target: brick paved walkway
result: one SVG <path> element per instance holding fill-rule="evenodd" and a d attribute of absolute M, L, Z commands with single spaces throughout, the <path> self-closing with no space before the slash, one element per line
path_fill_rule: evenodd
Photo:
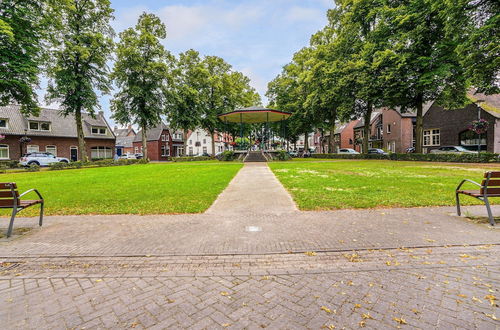
<path fill-rule="evenodd" d="M 11 239 L 0 239 L 0 321 L 3 329 L 57 329 L 122 328 L 257 329 L 384 328 L 494 329 L 500 327 L 498 301 L 500 297 L 500 242 L 498 229 L 456 217 L 453 208 L 350 210 L 327 212 L 298 212 L 282 194 L 280 212 L 268 213 L 251 206 L 252 213 L 237 216 L 224 210 L 223 204 L 239 195 L 243 201 L 252 195 L 230 187 L 220 198 L 221 203 L 205 214 L 166 216 L 95 216 L 47 217 L 43 229 L 34 229 L 26 235 Z M 484 207 L 465 207 L 470 214 L 485 215 Z M 34 219 L 19 219 L 17 226 L 34 226 Z M 249 185 L 251 171 L 234 179 Z M 251 188 L 257 191 L 265 186 L 258 182 Z M 266 168 L 256 167 L 252 170 L 265 172 Z M 280 192 L 280 185 L 272 185 L 273 189 Z M 499 215 L 500 207 L 496 206 L 493 211 Z"/>

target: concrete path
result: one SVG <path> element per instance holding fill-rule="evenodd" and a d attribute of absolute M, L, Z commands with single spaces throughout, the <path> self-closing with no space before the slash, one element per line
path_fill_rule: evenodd
<path fill-rule="evenodd" d="M 206 212 L 206 214 L 217 215 L 261 215 L 265 214 L 272 215 L 278 215 L 296 212 L 297 208 L 289 194 L 277 179 L 267 165 L 267 163 L 245 163 L 245 165 L 227 187 L 210 208 Z"/>

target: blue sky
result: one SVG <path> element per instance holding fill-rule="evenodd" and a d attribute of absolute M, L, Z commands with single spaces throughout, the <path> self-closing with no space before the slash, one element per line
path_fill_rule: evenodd
<path fill-rule="evenodd" d="M 310 36 L 326 24 L 326 11 L 333 6 L 333 0 L 183 0 L 169 0 L 165 1 L 151 0 L 136 1 L 132 0 L 112 0 L 112 5 L 115 10 L 115 20 L 112 24 L 117 33 L 135 24 L 139 15 L 144 11 L 151 12 L 159 16 L 167 27 L 167 38 L 163 41 L 167 49 L 176 54 L 192 48 L 204 55 L 214 55 L 222 57 L 237 70 L 242 72 L 251 78 L 253 87 L 263 96 L 268 83 L 280 72 L 282 66 L 291 60 L 293 53 L 308 44 Z M 109 97 L 102 97 L 101 104 L 109 119 Z"/>

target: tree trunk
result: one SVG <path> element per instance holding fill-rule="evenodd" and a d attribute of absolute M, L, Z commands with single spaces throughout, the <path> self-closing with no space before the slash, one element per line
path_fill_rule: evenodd
<path fill-rule="evenodd" d="M 319 145 L 320 143 L 319 149 L 320 153 L 324 153 L 324 148 L 323 144 L 324 136 L 324 131 L 322 128 L 320 132 L 320 136 Z"/>
<path fill-rule="evenodd" d="M 82 121 L 81 108 L 77 108 L 75 112 L 75 117 L 77 130 L 78 144 L 79 146 L 80 160 L 84 162 L 88 162 L 88 157 L 86 147 L 85 138 L 84 140 L 83 126 Z"/>
<path fill-rule="evenodd" d="M 187 134 L 188 130 L 183 130 L 183 143 L 184 147 L 183 154 L 179 156 L 188 156 L 188 141 Z"/>
<path fill-rule="evenodd" d="M 305 134 L 304 148 L 304 152 L 306 153 L 309 152 L 309 142 L 308 137 L 309 139 L 309 134 L 307 131 Z"/>
<path fill-rule="evenodd" d="M 328 149 L 328 153 L 334 153 L 335 151 L 335 132 L 336 126 L 334 121 L 333 123 L 330 127 L 330 132 Z"/>
<path fill-rule="evenodd" d="M 372 107 L 373 107 L 371 102 L 367 102 L 367 108 L 365 113 L 364 122 L 364 128 L 363 147 L 363 153 L 367 154 L 368 153 L 370 133 L 370 126 L 372 111 Z"/>
<path fill-rule="evenodd" d="M 147 128 L 144 126 L 142 126 L 142 149 L 143 159 L 148 160 L 148 156 L 147 139 Z"/>
<path fill-rule="evenodd" d="M 212 157 L 215 157 L 216 152 L 215 149 L 215 132 L 210 132 L 211 136 L 211 141 L 212 153 Z"/>
<path fill-rule="evenodd" d="M 417 111 L 416 118 L 416 127 L 415 131 L 416 135 L 415 140 L 415 152 L 420 154 L 423 153 L 423 96 L 420 92 L 417 96 L 416 101 L 416 107 Z"/>

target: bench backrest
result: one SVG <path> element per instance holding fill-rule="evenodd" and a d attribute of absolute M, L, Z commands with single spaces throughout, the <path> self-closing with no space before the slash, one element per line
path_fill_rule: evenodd
<path fill-rule="evenodd" d="M 489 172 L 484 173 L 484 179 L 481 184 L 482 186 L 481 190 L 481 194 L 494 195 L 499 195 L 500 193 L 500 171 L 493 171 Z"/>
<path fill-rule="evenodd" d="M 13 207 L 14 205 L 14 201 L 17 205 L 18 204 L 19 192 L 18 192 L 16 183 L 0 183 L 0 207 Z"/>

